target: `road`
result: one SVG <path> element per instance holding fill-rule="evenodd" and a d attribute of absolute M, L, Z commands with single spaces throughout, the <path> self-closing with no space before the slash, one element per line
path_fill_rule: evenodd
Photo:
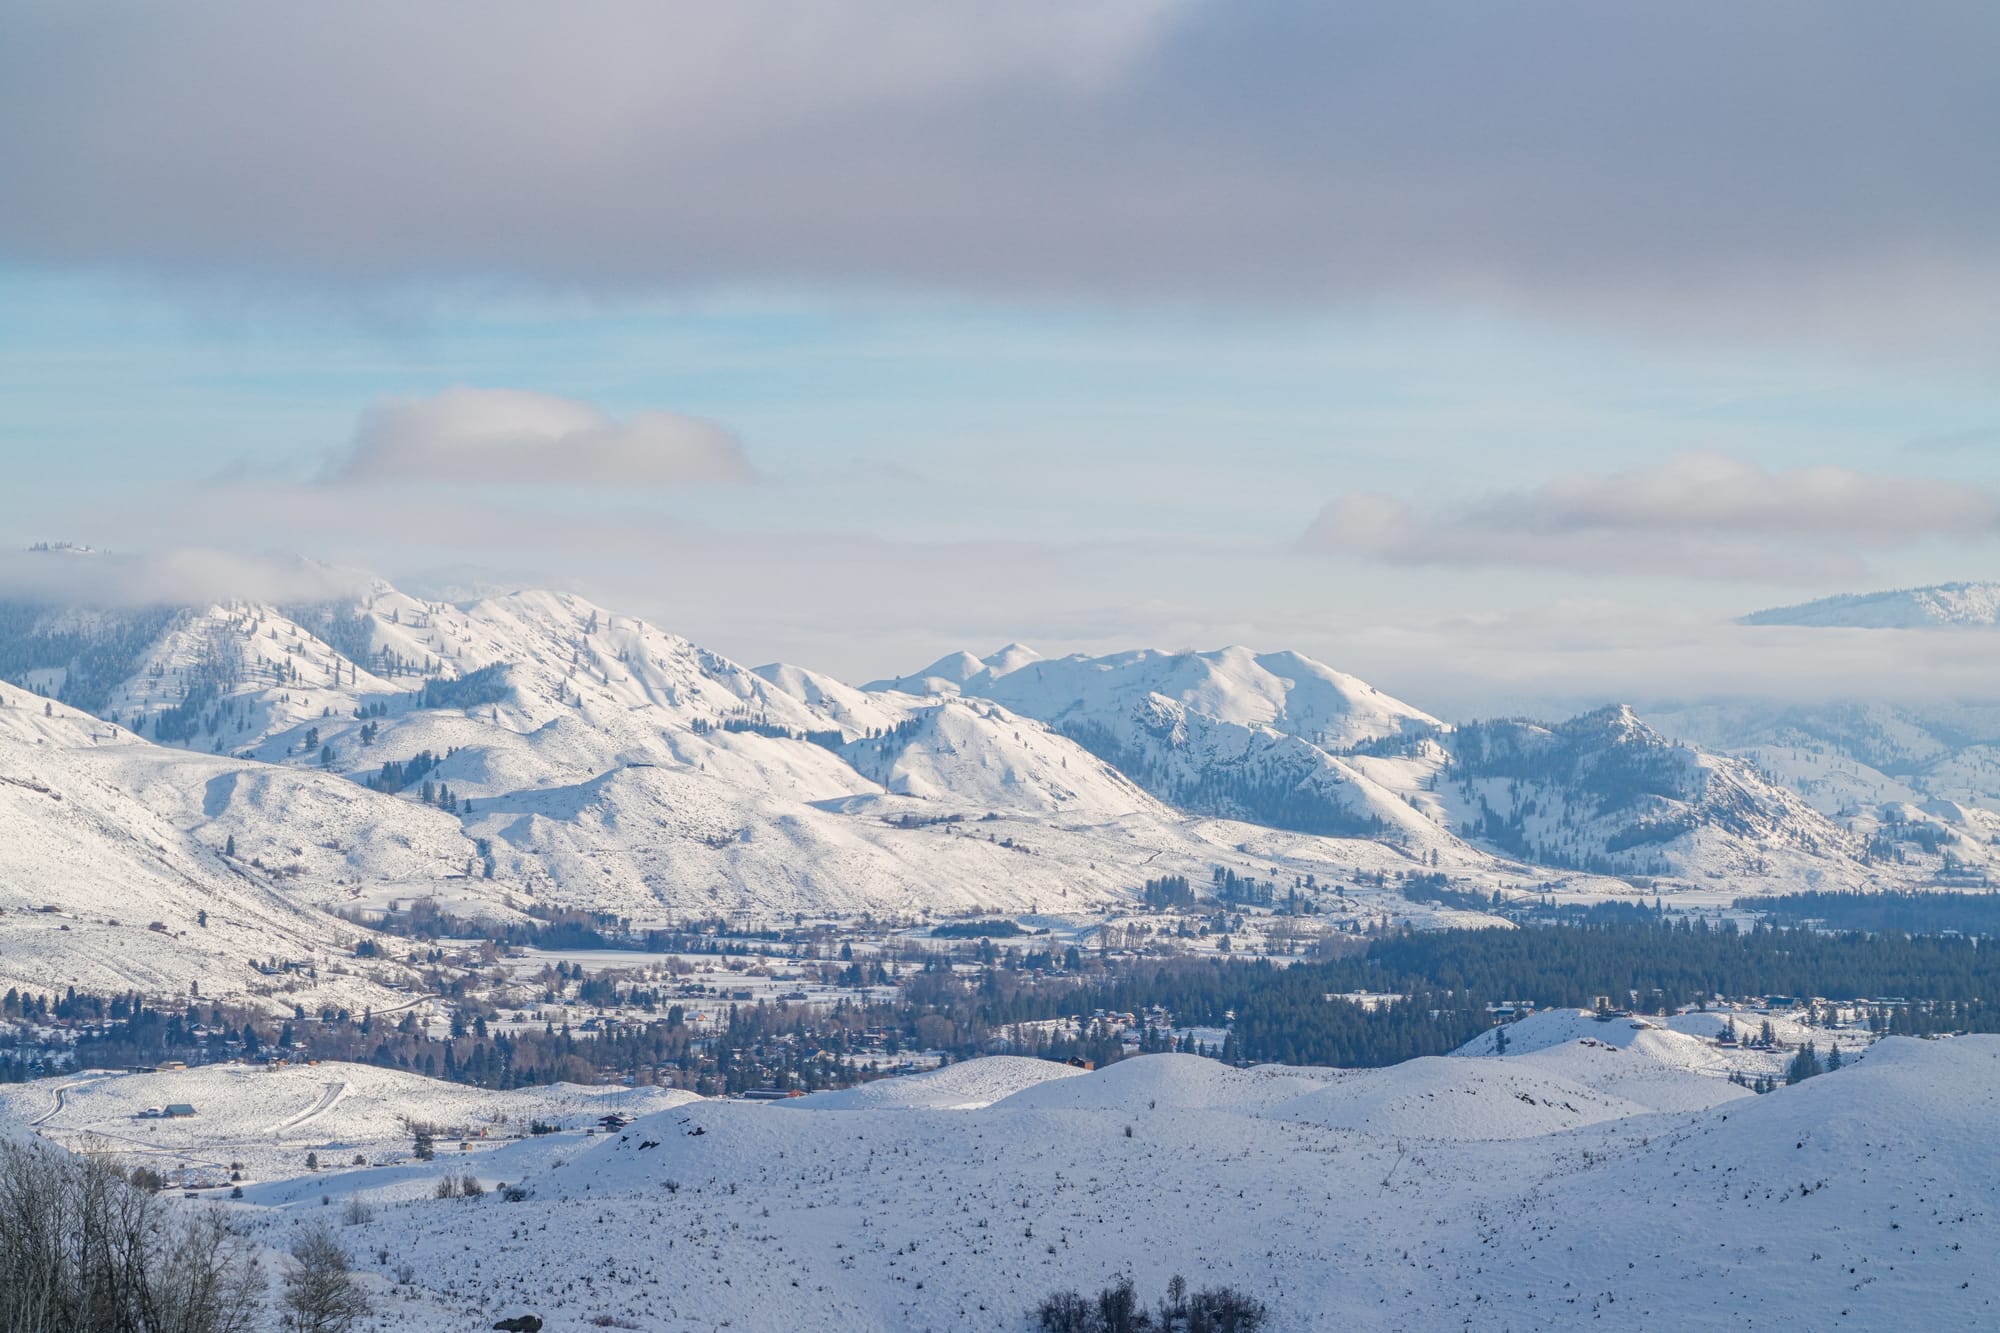
<path fill-rule="evenodd" d="M 323 1093 L 312 1106 L 270 1128 L 269 1133 L 276 1135 L 300 1126 L 332 1109 L 351 1088 L 351 1084 L 344 1082 L 323 1084 Z"/>
<path fill-rule="evenodd" d="M 53 1103 L 50 1109 L 28 1123 L 32 1127 L 44 1125 L 65 1110 L 67 1092 L 78 1084 L 62 1084 L 53 1090 Z"/>

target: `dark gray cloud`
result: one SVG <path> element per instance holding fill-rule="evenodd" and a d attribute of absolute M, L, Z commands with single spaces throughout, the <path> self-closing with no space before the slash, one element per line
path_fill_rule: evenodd
<path fill-rule="evenodd" d="M 1393 497 L 1359 492 L 1327 503 L 1301 540 L 1308 551 L 1370 557 L 1402 565 L 1545 567 L 1583 574 L 1653 574 L 1693 578 L 1801 582 L 1849 579 L 1865 574 L 1867 552 L 1906 548 L 1937 536 L 1974 540 L 2000 537 L 2000 496 L 1979 487 L 1941 480 L 1864 473 L 1828 466 L 1773 471 L 1717 453 L 1687 453 L 1654 466 L 1605 475 L 1576 473 L 1530 490 L 1492 496 L 1453 512 L 1425 513 Z"/>
<path fill-rule="evenodd" d="M 302 9 L 216 0 L 191 6 L 10 4 L 0 15 L 0 253 L 18 260 L 124 264 L 320 283 L 493 277 L 617 290 L 720 282 L 914 285 L 1018 294 L 1316 301 L 1413 295 L 1523 303 L 1560 312 L 1906 334 L 1982 317 L 2000 288 L 2000 176 L 1985 165 L 2000 137 L 2000 7 L 1974 0 L 1888 7 L 1865 0 L 1643 6 L 1545 2 L 1320 5 L 1244 0 L 1036 0 L 962 7 L 889 0 L 406 4 L 368 0 Z"/>
<path fill-rule="evenodd" d="M 749 481 L 754 475 L 737 437 L 719 425 L 674 413 L 650 410 L 619 421 L 579 400 L 521 390 L 457 386 L 430 397 L 395 399 L 377 403 L 363 413 L 349 448 L 331 462 L 322 479 L 332 484 L 364 484 L 410 480 L 477 484 L 663 487 Z"/>

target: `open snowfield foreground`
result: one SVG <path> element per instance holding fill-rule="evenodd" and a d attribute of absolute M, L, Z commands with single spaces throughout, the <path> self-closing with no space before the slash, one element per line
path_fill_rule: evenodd
<path fill-rule="evenodd" d="M 1095 1073 L 1007 1057 L 780 1104 L 711 1100 L 660 1105 L 612 1134 L 569 1131 L 416 1161 L 384 1152 L 379 1165 L 260 1180 L 226 1208 L 261 1242 L 281 1250 L 302 1227 L 331 1219 L 365 1273 L 381 1329 L 471 1330 L 532 1311 L 552 1330 L 610 1327 L 655 1330 L 1026 1330 L 1041 1296 L 1130 1276 L 1149 1297 L 1178 1272 L 1196 1286 L 1230 1284 L 1268 1303 L 1274 1329 L 1992 1328 L 2000 1318 L 2000 1281 L 1987 1261 L 2000 1241 L 2000 1171 L 1986 1137 L 2000 1106 L 2000 1038 L 1887 1039 L 1841 1070 L 1759 1097 L 1725 1080 L 1696 1034 L 1553 1015 L 1526 1020 L 1505 1056 L 1465 1054 L 1367 1071 L 1228 1066 L 1186 1055 L 1136 1057 Z M 573 1127 L 600 1102 L 584 1089 L 486 1095 L 324 1065 L 283 1075 L 217 1075 L 200 1117 L 172 1131 L 234 1144 L 271 1136 L 294 1158 L 306 1142 L 377 1144 L 387 1118 L 423 1106 L 438 1120 L 527 1114 L 536 1099 L 560 1101 Z M 68 1088 L 59 1107 L 49 1082 L 9 1092 L 6 1113 L 45 1132 L 98 1129 L 152 1088 L 139 1076 L 110 1076 Z M 473 1173 L 490 1191 L 475 1198 L 435 1198 L 435 1177 Z"/>
<path fill-rule="evenodd" d="M 440 1160 L 459 1157 L 458 1143 L 468 1141 L 476 1152 L 527 1135 L 535 1122 L 580 1130 L 608 1113 L 640 1114 L 672 1107 L 692 1097 L 672 1089 L 560 1084 L 501 1093 L 360 1064 L 331 1062 L 269 1069 L 254 1065 L 222 1065 L 147 1073 L 85 1072 L 0 1089 L 0 1113 L 71 1149 L 111 1152 L 175 1180 L 224 1182 L 233 1163 L 247 1183 L 303 1176 L 308 1153 L 329 1168 L 363 1160 L 385 1164 L 412 1158 L 415 1125 L 434 1128 Z M 193 1108 L 186 1117 L 159 1118 L 145 1113 L 176 1105 Z"/>

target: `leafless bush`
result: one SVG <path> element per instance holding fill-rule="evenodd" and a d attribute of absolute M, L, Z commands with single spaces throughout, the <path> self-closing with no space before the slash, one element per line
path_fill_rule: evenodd
<path fill-rule="evenodd" d="M 482 1183 L 473 1175 L 466 1174 L 461 1176 L 446 1175 L 439 1178 L 434 1187 L 434 1197 L 438 1199 L 469 1198 L 481 1197 L 487 1192 Z"/>

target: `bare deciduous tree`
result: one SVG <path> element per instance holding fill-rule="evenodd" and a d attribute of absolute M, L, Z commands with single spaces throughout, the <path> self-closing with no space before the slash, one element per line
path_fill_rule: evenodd
<path fill-rule="evenodd" d="M 312 1229 L 294 1244 L 284 1280 L 287 1327 L 299 1333 L 342 1333 L 370 1312 L 370 1304 L 354 1277 L 348 1255 L 323 1224 Z"/>
<path fill-rule="evenodd" d="M 261 1303 L 261 1278 L 246 1246 L 215 1210 L 183 1208 L 139 1186 L 114 1161 L 99 1155 L 75 1155 L 40 1144 L 0 1144 L 0 1293 L 0 1333 L 245 1333 L 254 1326 Z"/>

